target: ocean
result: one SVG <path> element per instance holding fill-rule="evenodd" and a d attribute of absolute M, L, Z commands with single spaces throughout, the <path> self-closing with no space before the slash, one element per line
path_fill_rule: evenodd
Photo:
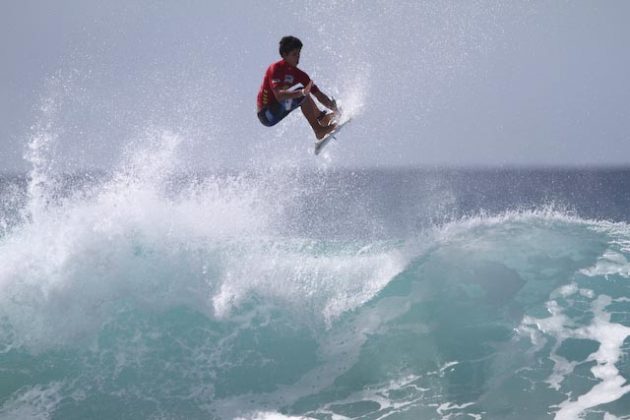
<path fill-rule="evenodd" d="M 133 155 L 116 171 L 67 175 L 53 173 L 35 159 L 30 173 L 1 176 L 0 187 L 0 419 L 605 419 L 630 418 L 630 340 L 630 215 L 630 169 L 331 169 L 274 168 L 214 173 L 180 173 L 170 162 L 169 147 Z"/>

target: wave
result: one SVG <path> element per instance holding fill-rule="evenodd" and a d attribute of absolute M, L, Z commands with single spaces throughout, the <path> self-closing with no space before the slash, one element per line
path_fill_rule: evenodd
<path fill-rule="evenodd" d="M 23 199 L 2 201 L 15 204 L 0 243 L 0 313 L 1 417 L 185 418 L 447 418 L 462 415 L 478 418 L 570 418 L 596 410 L 619 416 L 627 403 L 626 321 L 630 230 L 626 223 L 591 220 L 549 207 L 457 218 L 408 231 L 407 236 L 360 236 L 337 220 L 333 234 L 317 234 L 322 220 L 312 221 L 312 196 L 320 192 L 322 183 L 276 172 L 177 178 L 172 161 L 179 139 L 166 132 L 157 145 L 130 153 L 130 158 L 117 173 L 70 186 L 48 180 L 45 170 L 37 174 L 38 187 L 27 189 Z M 322 197 L 357 223 L 371 225 L 364 231 L 379 232 L 386 223 L 350 195 L 345 202 Z M 347 192 L 358 179 L 350 177 L 343 189 Z"/>

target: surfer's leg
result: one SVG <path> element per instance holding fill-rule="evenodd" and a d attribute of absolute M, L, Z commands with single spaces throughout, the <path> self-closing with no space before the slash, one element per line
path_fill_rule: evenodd
<path fill-rule="evenodd" d="M 331 124 L 326 126 L 322 126 L 318 120 L 319 114 L 320 116 L 320 111 L 317 106 L 309 95 L 307 95 L 301 106 L 301 109 L 304 115 L 311 126 L 315 134 L 317 139 L 321 139 L 327 134 L 334 130 L 336 126 L 335 124 Z"/>

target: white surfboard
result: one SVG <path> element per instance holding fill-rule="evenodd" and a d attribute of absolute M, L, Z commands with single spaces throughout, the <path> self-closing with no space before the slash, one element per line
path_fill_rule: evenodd
<path fill-rule="evenodd" d="M 342 128 L 353 119 L 349 118 L 344 121 L 337 125 L 337 126 L 332 132 L 328 134 L 323 138 L 315 142 L 314 152 L 317 156 L 321 151 L 331 139 L 336 139 L 335 135 L 336 136 Z"/>

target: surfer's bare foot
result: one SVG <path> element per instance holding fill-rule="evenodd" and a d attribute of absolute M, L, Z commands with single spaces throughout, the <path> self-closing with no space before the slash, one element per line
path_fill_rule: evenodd
<path fill-rule="evenodd" d="M 335 129 L 338 125 L 333 123 L 325 127 L 321 127 L 314 131 L 317 139 L 320 140 Z"/>
<path fill-rule="evenodd" d="M 335 119 L 336 117 L 336 113 L 334 112 L 330 112 L 325 114 L 320 118 L 318 118 L 318 121 L 321 126 L 326 127 L 330 125 Z"/>

